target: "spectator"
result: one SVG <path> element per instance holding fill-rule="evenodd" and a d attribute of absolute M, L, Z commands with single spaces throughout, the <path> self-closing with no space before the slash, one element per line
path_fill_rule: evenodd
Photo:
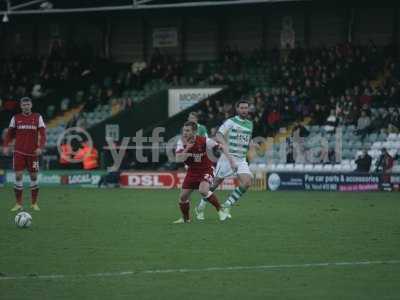
<path fill-rule="evenodd" d="M 275 107 L 274 107 L 267 117 L 267 123 L 273 134 L 275 134 L 279 128 L 279 126 L 281 118 L 280 114 Z"/>
<path fill-rule="evenodd" d="M 376 167 L 375 171 L 381 173 L 385 174 L 390 173 L 394 163 L 394 159 L 393 158 L 388 152 L 386 148 L 382 148 L 381 153 L 381 154 L 378 160 L 377 159 Z"/>
<path fill-rule="evenodd" d="M 308 136 L 309 134 L 309 132 L 305 126 L 301 123 L 299 123 L 297 122 L 294 127 L 293 130 L 294 134 L 299 136 L 300 138 L 304 138 Z"/>
<path fill-rule="evenodd" d="M 337 118 L 335 112 L 335 110 L 331 109 L 330 112 L 330 114 L 326 120 L 326 122 L 324 128 L 327 133 L 334 133 L 335 129 L 337 125 Z"/>
<path fill-rule="evenodd" d="M 355 161 L 356 165 L 357 163 L 357 167 L 354 172 L 367 173 L 370 171 L 372 160 L 371 156 L 369 155 L 367 150 L 365 148 L 362 153 Z"/>
<path fill-rule="evenodd" d="M 314 109 L 311 115 L 311 116 L 313 120 L 313 124 L 316 125 L 320 126 L 323 125 L 326 119 L 326 115 L 322 108 L 319 104 L 316 104 Z"/>
<path fill-rule="evenodd" d="M 371 106 L 372 98 L 370 90 L 367 88 L 366 87 L 363 94 L 360 98 L 360 106 L 364 106 L 364 105 L 369 107 Z"/>
<path fill-rule="evenodd" d="M 361 113 L 361 115 L 358 120 L 357 123 L 357 130 L 356 132 L 359 136 L 360 134 L 363 140 L 365 136 L 368 132 L 369 134 L 369 128 L 371 124 L 371 120 L 369 116 L 367 114 L 365 110 L 364 109 Z"/>

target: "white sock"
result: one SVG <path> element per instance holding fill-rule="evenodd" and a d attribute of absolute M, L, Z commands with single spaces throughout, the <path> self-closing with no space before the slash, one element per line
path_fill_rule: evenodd
<path fill-rule="evenodd" d="M 201 198 L 200 203 L 198 205 L 198 209 L 200 210 L 204 210 L 206 206 L 207 202 L 208 201 L 204 200 L 204 198 Z"/>
<path fill-rule="evenodd" d="M 200 211 L 205 209 L 206 206 L 208 202 L 206 199 L 211 196 L 211 194 L 217 189 L 213 187 L 211 187 L 209 192 L 207 196 L 208 197 L 204 197 L 202 198 L 201 199 L 197 207 Z"/>
<path fill-rule="evenodd" d="M 36 188 L 38 188 L 38 179 L 34 180 L 31 180 L 30 183 L 30 187 L 31 189 Z"/>
<path fill-rule="evenodd" d="M 246 189 L 240 187 L 236 187 L 232 192 L 226 201 L 223 205 L 225 207 L 230 207 L 234 205 L 246 191 Z"/>
<path fill-rule="evenodd" d="M 14 186 L 16 190 L 17 189 L 22 190 L 23 188 L 23 180 L 15 180 Z"/>

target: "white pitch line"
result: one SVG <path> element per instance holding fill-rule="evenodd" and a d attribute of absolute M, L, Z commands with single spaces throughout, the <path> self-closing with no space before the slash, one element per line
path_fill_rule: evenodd
<path fill-rule="evenodd" d="M 284 269 L 301 268 L 327 267 L 348 266 L 358 266 L 373 265 L 388 264 L 386 265 L 400 264 L 400 260 L 388 260 L 386 261 L 382 260 L 380 261 L 364 261 L 342 262 L 307 263 L 301 264 L 262 265 L 248 266 L 213 267 L 201 268 L 162 269 L 117 272 L 110 272 L 86 274 L 69 274 L 71 275 L 64 274 L 36 275 L 4 276 L 0 276 L 0 281 L 12 280 L 39 279 L 59 279 L 80 278 L 103 277 L 119 277 L 135 275 L 158 274 L 183 273 L 210 272 L 233 271 L 240 271 L 275 270 L 279 271 Z"/>

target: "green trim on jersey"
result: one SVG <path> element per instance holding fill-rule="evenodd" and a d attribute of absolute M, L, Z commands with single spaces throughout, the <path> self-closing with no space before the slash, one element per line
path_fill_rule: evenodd
<path fill-rule="evenodd" d="M 253 130 L 253 125 L 252 121 L 251 121 L 247 119 L 241 119 L 240 117 L 236 116 L 229 119 L 231 120 L 242 127 L 243 127 L 251 131 Z"/>
<path fill-rule="evenodd" d="M 199 123 L 197 123 L 198 128 L 197 129 L 197 135 L 199 136 L 208 137 L 207 128 L 203 125 Z"/>

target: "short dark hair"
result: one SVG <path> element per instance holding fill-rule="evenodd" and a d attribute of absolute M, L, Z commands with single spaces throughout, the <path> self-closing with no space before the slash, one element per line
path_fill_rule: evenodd
<path fill-rule="evenodd" d="M 184 123 L 184 127 L 191 127 L 193 131 L 196 131 L 198 127 L 196 123 L 191 121 L 187 121 Z"/>
<path fill-rule="evenodd" d="M 238 101 L 237 101 L 235 105 L 236 109 L 237 108 L 241 105 L 239 104 L 245 104 L 249 105 L 249 102 L 247 100 L 243 99 Z"/>
<path fill-rule="evenodd" d="M 32 102 L 32 99 L 28 97 L 23 97 L 20 99 L 20 103 L 27 102 Z"/>

